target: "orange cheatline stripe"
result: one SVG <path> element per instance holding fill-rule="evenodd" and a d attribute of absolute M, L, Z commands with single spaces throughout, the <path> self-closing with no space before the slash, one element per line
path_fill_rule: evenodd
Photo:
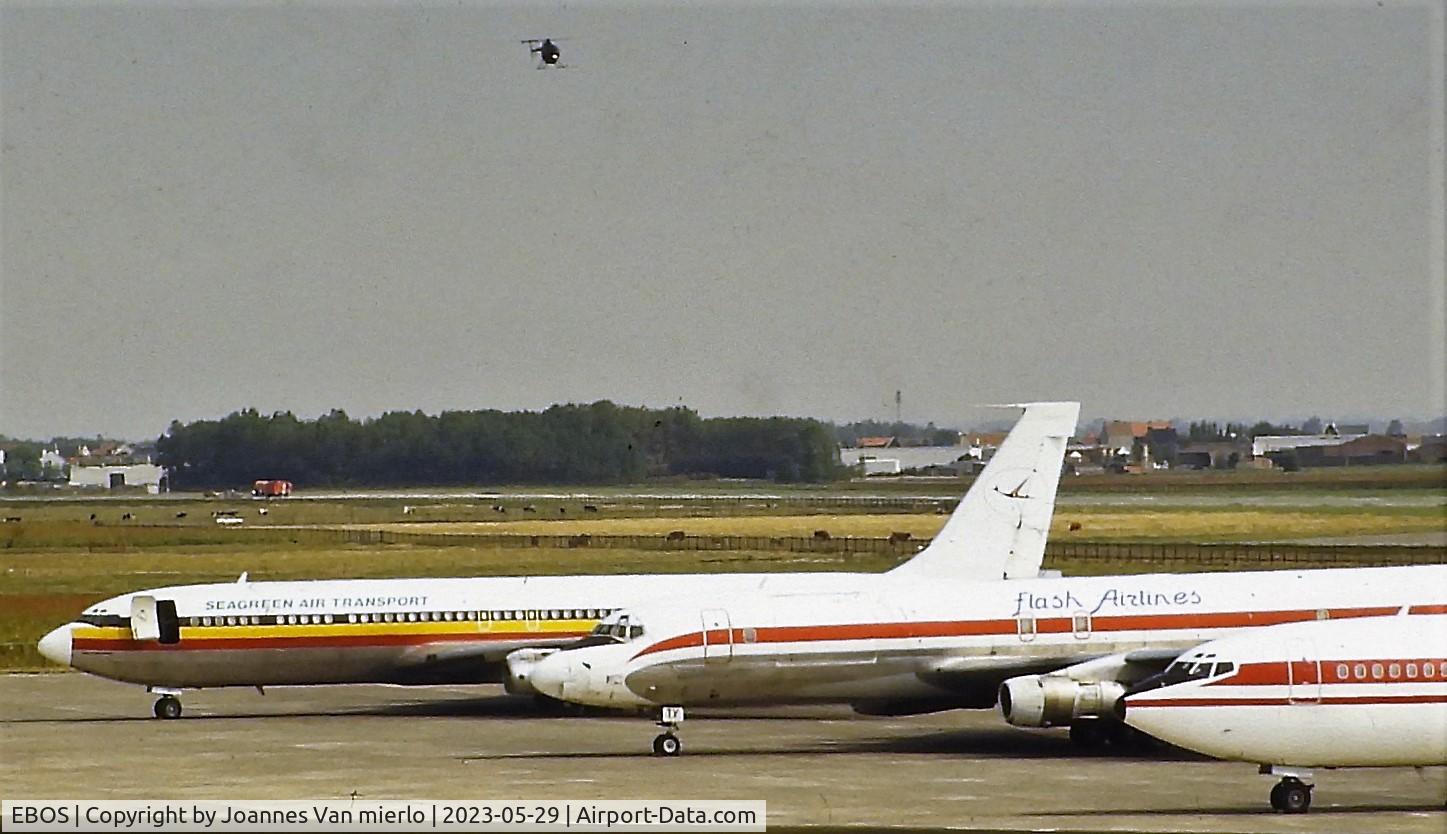
<path fill-rule="evenodd" d="M 1447 659 L 1434 657 L 1430 658 L 1329 659 L 1302 661 L 1294 661 L 1295 671 L 1288 670 L 1288 663 L 1284 661 L 1242 664 L 1232 676 L 1202 684 L 1206 686 L 1260 686 L 1315 683 L 1314 678 L 1319 676 L 1323 684 L 1368 684 L 1379 685 L 1389 683 L 1410 684 L 1431 683 L 1447 679 Z M 1369 667 L 1379 665 L 1388 669 L 1395 664 L 1402 670 L 1409 664 L 1421 665 L 1426 663 L 1443 664 L 1443 677 L 1405 677 L 1364 679 L 1355 677 L 1342 678 L 1336 674 L 1338 664 L 1353 667 L 1361 663 Z"/>
<path fill-rule="evenodd" d="M 72 646 L 72 652 L 99 651 L 178 651 L 245 650 L 295 648 L 343 648 L 424 645 L 440 643 L 486 643 L 523 640 L 543 641 L 570 640 L 586 636 L 589 632 L 552 632 L 518 631 L 514 632 L 405 634 L 381 634 L 377 635 L 216 638 L 178 642 L 174 644 L 161 644 L 155 641 L 140 641 L 128 638 L 118 639 L 76 638 Z"/>
<path fill-rule="evenodd" d="M 1214 707 L 1306 705 L 1365 705 L 1442 703 L 1447 705 L 1447 694 L 1420 694 L 1416 695 L 1379 695 L 1310 697 L 1244 698 L 1179 698 L 1156 700 L 1127 700 L 1127 712 L 1146 708 L 1169 707 Z"/>
<path fill-rule="evenodd" d="M 1019 622 L 1012 618 L 971 621 L 903 622 L 745 628 L 731 629 L 734 644 L 844 641 L 870 639 L 901 639 L 1016 634 Z M 1201 613 L 1142 614 L 1092 617 L 1090 633 L 1125 631 L 1158 631 L 1262 626 L 1319 619 L 1319 609 Z M 633 658 L 676 649 L 700 647 L 705 643 L 702 631 L 664 639 L 639 651 Z M 1390 615 L 1400 610 L 1400 606 L 1367 607 L 1327 609 L 1328 619 Z M 1035 618 L 1035 634 L 1069 633 L 1075 631 L 1073 617 Z M 726 643 L 729 632 L 720 629 L 711 631 L 707 642 L 711 645 Z M 747 630 L 752 630 L 754 639 L 745 642 L 742 634 Z"/>

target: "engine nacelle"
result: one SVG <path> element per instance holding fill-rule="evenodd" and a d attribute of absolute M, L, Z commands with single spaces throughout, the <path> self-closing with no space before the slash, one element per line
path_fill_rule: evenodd
<path fill-rule="evenodd" d="M 506 675 L 504 679 L 504 687 L 507 692 L 514 695 L 540 695 L 531 682 L 531 672 L 539 661 L 557 651 L 557 648 L 525 648 L 513 651 L 506 656 Z"/>
<path fill-rule="evenodd" d="M 1114 707 L 1126 690 L 1125 685 L 1112 680 L 1083 682 L 1060 675 L 1032 675 L 1008 679 L 1000 686 L 999 701 L 1004 718 L 1012 725 L 1026 727 L 1042 727 L 1067 725 L 1080 718 L 1106 717 L 1113 714 Z"/>

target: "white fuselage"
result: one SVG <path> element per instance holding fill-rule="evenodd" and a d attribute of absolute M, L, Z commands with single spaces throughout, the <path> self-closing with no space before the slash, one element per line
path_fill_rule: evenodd
<path fill-rule="evenodd" d="M 609 611 L 643 600 L 676 593 L 725 593 L 796 587 L 856 588 L 881 577 L 867 574 L 820 573 L 816 574 L 716 574 L 453 578 L 228 583 L 157 588 L 112 598 L 87 609 L 78 621 L 60 627 L 42 639 L 41 648 L 50 658 L 86 672 L 118 680 L 173 688 L 383 682 L 396 683 L 493 682 L 502 680 L 504 656 L 519 648 L 561 646 L 582 637 Z M 138 637 L 132 621 L 133 599 L 142 596 L 175 605 L 175 640 Z"/>
<path fill-rule="evenodd" d="M 887 585 L 855 594 L 758 594 L 642 605 L 624 612 L 641 634 L 621 643 L 563 650 L 541 660 L 532 671 L 533 687 L 556 698 L 603 706 L 631 706 L 814 702 L 958 701 L 958 706 L 992 706 L 1000 681 L 1017 675 L 1053 671 L 1097 658 L 1143 650 L 1183 650 L 1236 630 L 1285 622 L 1389 614 L 1408 606 L 1426 610 L 1447 601 L 1447 566 L 1040 579 L 974 584 L 897 593 Z"/>
<path fill-rule="evenodd" d="M 1285 625 L 1207 643 L 1180 659 L 1181 668 L 1199 672 L 1189 679 L 1127 696 L 1125 718 L 1127 723 L 1168 742 L 1218 758 L 1303 767 L 1447 765 L 1447 615 L 1433 614 L 1381 617 Z"/>

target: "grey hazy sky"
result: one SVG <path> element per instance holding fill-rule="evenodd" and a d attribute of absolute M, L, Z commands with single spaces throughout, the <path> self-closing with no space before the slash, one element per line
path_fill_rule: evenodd
<path fill-rule="evenodd" d="M 0 433 L 158 435 L 171 419 L 216 417 L 243 406 L 312 416 L 338 406 L 357 417 L 394 409 L 539 408 L 561 400 L 692 406 L 707 415 L 785 413 L 837 419 L 893 415 L 893 391 L 903 389 L 905 418 L 955 424 L 974 420 L 973 404 L 1039 398 L 1083 399 L 1087 414 L 1124 416 L 1435 415 L 1443 413 L 1442 2 L 1330 4 L 935 4 L 884 8 L 777 4 L 196 4 L 0 4 Z M 519 38 L 562 35 L 566 70 L 537 70 Z"/>

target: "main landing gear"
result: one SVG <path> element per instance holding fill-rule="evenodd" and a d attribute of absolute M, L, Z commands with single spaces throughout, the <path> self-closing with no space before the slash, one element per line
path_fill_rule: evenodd
<path fill-rule="evenodd" d="M 676 734 L 679 726 L 684 721 L 684 708 L 680 706 L 666 706 L 661 709 L 660 719 L 655 723 L 665 731 L 653 739 L 653 754 L 660 756 L 679 756 L 682 748 L 681 741 Z"/>
<path fill-rule="evenodd" d="M 1311 793 L 1313 785 L 1309 782 L 1312 774 L 1308 771 L 1289 771 L 1263 764 L 1260 771 L 1264 774 L 1282 775 L 1282 780 L 1270 791 L 1270 805 L 1278 813 L 1295 814 L 1307 813 L 1311 803 Z"/>
<path fill-rule="evenodd" d="M 163 719 L 175 719 L 180 717 L 182 713 L 182 705 L 179 699 L 173 694 L 165 694 L 156 701 L 153 708 L 153 712 L 156 718 Z"/>

